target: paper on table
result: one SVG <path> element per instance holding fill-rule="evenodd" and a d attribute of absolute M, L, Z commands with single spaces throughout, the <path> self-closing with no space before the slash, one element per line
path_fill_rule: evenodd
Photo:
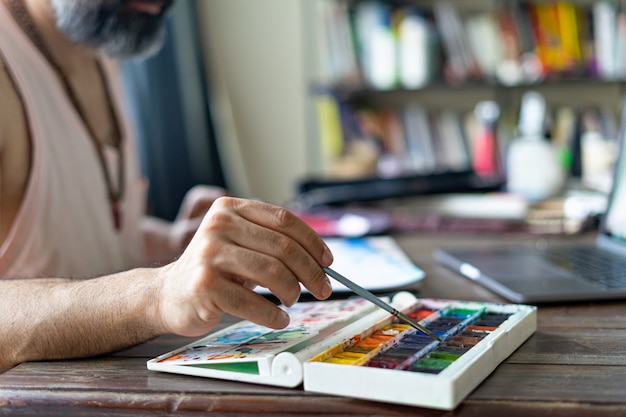
<path fill-rule="evenodd" d="M 425 272 L 413 263 L 392 237 L 388 236 L 370 236 L 358 238 L 328 238 L 324 239 L 334 256 L 334 261 L 331 267 L 335 270 L 360 286 L 371 291 L 383 291 L 401 288 L 416 283 L 424 278 Z M 349 292 L 349 288 L 330 278 L 334 292 Z M 255 290 L 261 294 L 269 292 L 266 288 L 259 287 Z"/>
<path fill-rule="evenodd" d="M 336 271 L 362 287 L 371 291 L 395 289 L 412 284 L 424 278 L 424 271 L 414 264 L 397 244 L 394 239 L 388 236 L 369 237 L 349 239 L 341 238 L 324 239 L 333 253 L 335 260 L 331 266 Z M 347 287 L 331 279 L 334 291 L 350 291 Z"/>

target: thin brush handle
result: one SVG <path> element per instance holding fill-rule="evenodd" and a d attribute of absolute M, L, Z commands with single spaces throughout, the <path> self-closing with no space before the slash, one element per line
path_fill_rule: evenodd
<path fill-rule="evenodd" d="M 426 328 L 413 320 L 404 314 L 380 299 L 375 295 L 332 269 L 325 266 L 323 269 L 325 273 L 350 289 L 356 294 L 364 298 L 397 317 L 402 321 L 406 323 L 436 340 L 441 342 L 441 339 Z"/>

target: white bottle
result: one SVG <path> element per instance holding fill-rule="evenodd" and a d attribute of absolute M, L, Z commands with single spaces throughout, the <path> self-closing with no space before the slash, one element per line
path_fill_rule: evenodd
<path fill-rule="evenodd" d="M 509 192 L 516 193 L 532 201 L 542 200 L 558 195 L 562 190 L 565 180 L 565 173 L 559 160 L 557 150 L 543 135 L 546 112 L 546 104 L 542 95 L 532 90 L 523 95 L 520 112 L 519 129 L 520 136 L 511 142 L 507 152 L 507 188 Z"/>

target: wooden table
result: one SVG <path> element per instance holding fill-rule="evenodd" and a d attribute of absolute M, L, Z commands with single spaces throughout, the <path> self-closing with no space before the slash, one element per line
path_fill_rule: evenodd
<path fill-rule="evenodd" d="M 286 389 L 147 371 L 145 363 L 149 359 L 186 343 L 190 339 L 168 336 L 114 355 L 86 360 L 26 363 L 0 375 L 0 415 L 86 416 L 175 415 L 188 416 L 265 414 L 287 416 L 323 415 L 438 416 L 615 416 L 626 415 L 626 302 L 595 302 L 541 306 L 538 311 L 538 331 L 499 367 L 452 412 L 395 405 L 307 393 L 300 389 Z M 421 283 L 420 296 L 502 302 L 499 297 L 432 262 L 431 251 L 437 245 L 479 245 L 496 240 L 505 244 L 522 241 L 532 245 L 537 238 L 479 236 L 398 236 L 398 241 L 416 263 L 426 270 L 427 278 Z"/>

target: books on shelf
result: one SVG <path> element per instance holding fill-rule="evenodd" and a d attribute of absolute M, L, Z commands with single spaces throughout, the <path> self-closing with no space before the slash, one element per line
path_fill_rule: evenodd
<path fill-rule="evenodd" d="M 545 0 L 495 2 L 471 2 L 444 0 L 410 1 L 354 0 L 321 0 L 320 15 L 324 21 L 324 52 L 328 54 L 326 89 L 318 101 L 319 118 L 325 169 L 320 177 L 302 179 L 298 192 L 306 192 L 312 200 L 326 202 L 349 201 L 433 192 L 450 192 L 449 184 L 463 184 L 454 192 L 506 186 L 507 158 L 510 141 L 517 136 L 517 103 L 521 92 L 547 80 L 626 80 L 626 3 L 612 0 L 577 1 Z M 611 151 L 616 139 L 616 113 L 600 108 L 594 98 L 569 99 L 572 88 L 558 98 L 548 87 L 542 89 L 553 96 L 544 139 L 553 142 L 569 175 L 597 189 L 610 177 Z M 502 114 L 489 123 L 479 121 L 472 110 L 488 100 L 502 106 Z M 447 86 L 471 82 L 480 88 L 468 87 L 458 103 L 452 98 L 442 105 L 438 93 L 451 91 Z M 422 95 L 401 90 L 426 89 L 430 84 L 435 86 Z M 340 182 L 335 189 L 327 188 L 325 182 Z M 602 89 L 612 89 L 612 83 L 602 82 Z M 582 86 L 595 89 L 595 82 Z M 445 187 L 433 186 L 441 180 Z"/>
<path fill-rule="evenodd" d="M 446 68 L 445 72 L 449 81 L 455 84 L 466 81 L 469 77 L 475 77 L 479 75 L 475 57 L 472 53 L 463 21 L 457 9 L 452 2 L 446 0 L 434 1 L 433 8 L 434 18 L 442 39 L 442 45 L 447 58 Z"/>
<path fill-rule="evenodd" d="M 433 23 L 416 9 L 412 8 L 400 12 L 396 12 L 397 16 L 398 70 L 398 76 L 399 84 L 405 88 L 413 89 L 425 86 L 434 78 L 438 67 L 436 33 Z"/>
<path fill-rule="evenodd" d="M 471 79 L 495 80 L 506 85 L 534 82 L 546 78 L 582 76 L 610 79 L 626 77 L 626 17 L 624 7 L 613 0 L 603 0 L 590 2 L 554 1 L 528 1 L 496 2 L 483 10 L 465 7 L 463 2 L 443 0 L 413 4 L 375 0 L 350 1 L 342 0 L 323 0 L 319 11 L 322 22 L 323 44 L 328 80 L 332 83 L 355 85 L 357 79 L 364 86 L 377 89 L 404 88 L 420 88 L 438 79 L 455 84 Z"/>
<path fill-rule="evenodd" d="M 394 107 L 388 106 L 377 107 L 352 105 L 329 94 L 319 99 L 322 142 L 325 152 L 328 180 L 387 179 L 415 176 L 427 177 L 440 174 L 472 172 L 504 186 L 507 154 L 510 140 L 517 136 L 517 116 L 493 114 L 489 120 L 483 120 L 478 116 L 485 113 L 477 110 L 493 107 L 494 102 L 480 101 L 472 112 L 451 109 L 432 110 L 413 100 Z M 598 161 L 602 161 L 601 177 L 610 177 L 611 150 L 617 142 L 617 115 L 607 106 L 592 105 L 578 106 L 568 105 L 548 109 L 550 123 L 545 128 L 545 140 L 550 141 L 558 148 L 561 162 L 570 175 L 584 180 L 597 170 Z"/>
<path fill-rule="evenodd" d="M 439 138 L 446 163 L 447 168 L 453 171 L 463 171 L 471 168 L 470 152 L 465 138 L 466 136 L 463 130 L 462 121 L 459 113 L 452 110 L 443 110 L 440 114 L 436 121 L 439 134 Z"/>
<path fill-rule="evenodd" d="M 615 77 L 616 26 L 616 14 L 617 12 L 615 3 L 610 1 L 601 1 L 593 3 L 592 9 L 594 30 L 594 45 L 596 56 L 597 73 L 600 77 L 610 79 Z"/>
<path fill-rule="evenodd" d="M 472 147 L 463 124 L 464 114 L 451 110 L 431 112 L 417 103 L 410 103 L 399 108 L 384 108 L 380 109 L 366 108 L 356 109 L 345 105 L 339 110 L 340 104 L 331 105 L 331 96 L 327 95 L 318 99 L 320 127 L 324 152 L 328 159 L 326 165 L 339 164 L 342 158 L 352 158 L 349 148 L 359 141 L 369 143 L 371 148 L 377 151 L 377 164 L 374 174 L 384 178 L 390 178 L 405 175 L 424 175 L 447 172 L 464 172 L 472 169 Z M 334 168 L 330 168 L 340 178 L 349 178 L 350 174 L 339 172 Z M 345 123 L 339 126 L 336 122 Z"/>
<path fill-rule="evenodd" d="M 396 83 L 396 43 L 392 25 L 392 8 L 385 2 L 368 1 L 359 3 L 355 7 L 355 30 L 358 40 L 362 72 L 367 83 L 377 89 L 388 89 L 394 87 Z"/>
<path fill-rule="evenodd" d="M 321 78 L 329 82 L 341 82 L 347 84 L 357 84 L 361 82 L 361 75 L 357 57 L 355 42 L 350 21 L 350 16 L 347 3 L 327 0 L 316 2 L 317 10 L 322 26 L 319 32 L 318 48 Z"/>
<path fill-rule="evenodd" d="M 471 54 L 475 56 L 477 64 L 481 73 L 485 79 L 494 80 L 497 78 L 499 69 L 504 59 L 509 58 L 509 54 L 516 46 L 514 42 L 507 42 L 508 37 L 504 29 L 500 30 L 499 23 L 495 14 L 491 11 L 478 12 L 468 16 L 466 23 L 466 32 Z M 501 32 L 503 37 L 498 36 Z"/>
<path fill-rule="evenodd" d="M 407 146 L 407 153 L 409 164 L 409 169 L 415 173 L 424 174 L 432 173 L 436 171 L 436 159 L 434 151 L 434 144 L 430 122 L 427 111 L 424 107 L 415 103 L 411 103 L 403 110 L 403 114 L 405 129 L 405 139 Z"/>

